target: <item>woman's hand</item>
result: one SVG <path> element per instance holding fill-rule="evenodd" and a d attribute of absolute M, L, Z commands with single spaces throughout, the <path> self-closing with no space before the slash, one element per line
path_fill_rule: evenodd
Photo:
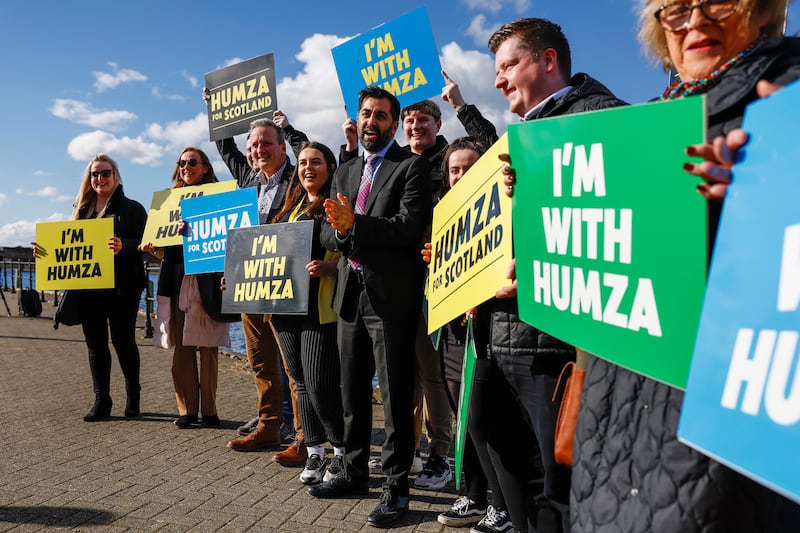
<path fill-rule="evenodd" d="M 115 235 L 109 238 L 108 244 L 108 248 L 112 250 L 114 255 L 117 256 L 122 249 L 122 239 Z"/>
<path fill-rule="evenodd" d="M 431 260 L 431 255 L 432 245 L 429 241 L 423 245 L 423 249 L 421 251 L 422 260 L 427 264 L 430 264 Z"/>
<path fill-rule="evenodd" d="M 313 260 L 306 265 L 306 268 L 312 278 L 319 277 L 335 277 L 337 273 L 337 268 L 338 260 L 333 261 Z"/>
<path fill-rule="evenodd" d="M 720 201 L 724 199 L 732 177 L 732 168 L 738 157 L 740 149 L 748 143 L 749 135 L 743 130 L 738 128 L 731 131 L 725 136 L 719 136 L 709 143 L 687 146 L 686 155 L 704 158 L 702 163 L 684 163 L 684 171 L 702 178 L 705 181 L 697 186 L 698 191 L 705 199 Z M 756 92 L 760 98 L 766 97 L 778 91 L 782 87 L 765 80 L 760 80 L 756 86 Z"/>
<path fill-rule="evenodd" d="M 705 182 L 696 186 L 698 191 L 705 199 L 721 201 L 725 195 L 732 176 L 731 170 L 741 148 L 748 142 L 750 136 L 743 130 L 739 128 L 733 130 L 725 136 L 719 136 L 710 143 L 689 146 L 686 150 L 687 155 L 700 157 L 704 160 L 700 163 L 684 163 L 684 170 L 690 174 L 701 177 Z"/>
<path fill-rule="evenodd" d="M 163 261 L 164 253 L 163 249 L 155 247 L 152 242 L 148 242 L 144 243 L 137 247 L 137 250 L 144 253 L 148 253 Z"/>

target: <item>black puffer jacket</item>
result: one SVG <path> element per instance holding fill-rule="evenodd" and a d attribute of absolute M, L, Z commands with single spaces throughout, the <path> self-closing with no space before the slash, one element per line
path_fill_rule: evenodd
<path fill-rule="evenodd" d="M 578 73 L 573 76 L 569 82 L 573 88 L 566 94 L 559 99 L 548 101 L 539 113 L 536 118 L 545 118 L 611 108 L 627 104 L 615 96 L 601 83 L 585 73 Z"/>
<path fill-rule="evenodd" d="M 670 533 L 757 532 L 800 532 L 800 507 L 678 441 L 676 431 L 683 398 L 683 392 L 596 358 L 591 358 L 588 365 L 575 441 L 571 498 L 572 530 L 580 532 Z M 783 84 L 800 76 L 800 41 L 796 39 L 773 39 L 763 43 L 740 63 L 727 72 L 720 83 L 707 93 L 710 140 L 740 125 L 745 106 L 756 98 L 755 85 L 758 80 L 765 79 Z M 711 214 L 712 227 L 716 228 L 719 210 L 715 209 Z"/>
<path fill-rule="evenodd" d="M 138 296 L 146 285 L 146 277 L 142 253 L 137 250 L 143 234 L 147 218 L 147 212 L 141 204 L 125 196 L 121 183 L 115 190 L 108 202 L 106 209 L 106 217 L 114 217 L 114 234 L 122 240 L 122 247 L 120 251 L 114 258 L 115 280 L 115 289 L 118 294 L 125 295 Z M 87 206 L 83 206 L 78 215 L 78 219 L 86 219 L 89 215 Z"/>

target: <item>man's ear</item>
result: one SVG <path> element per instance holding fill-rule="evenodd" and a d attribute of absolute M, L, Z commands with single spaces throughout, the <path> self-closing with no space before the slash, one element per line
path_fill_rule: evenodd
<path fill-rule="evenodd" d="M 546 72 L 551 73 L 557 69 L 558 65 L 557 60 L 558 60 L 557 53 L 553 48 L 548 48 L 540 53 L 540 58 L 544 60 L 545 64 Z"/>

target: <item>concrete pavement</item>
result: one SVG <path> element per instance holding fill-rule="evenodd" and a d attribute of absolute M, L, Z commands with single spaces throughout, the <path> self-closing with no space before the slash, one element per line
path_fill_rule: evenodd
<path fill-rule="evenodd" d="M 177 414 L 170 372 L 171 352 L 150 346 L 149 339 L 142 339 L 143 319 L 137 332 L 141 353 L 142 417 L 128 421 L 122 415 L 125 402 L 124 382 L 116 360 L 112 365 L 112 419 L 88 424 L 81 419 L 93 403 L 91 380 L 80 326 L 52 329 L 53 302 L 50 292 L 41 318 L 18 317 L 16 294 L 5 292 L 13 317 L 8 317 L 0 304 L 0 522 L 0 531 L 38 531 L 56 529 L 89 531 L 231 531 L 349 532 L 374 529 L 366 525 L 366 518 L 380 493 L 381 476 L 372 475 L 370 497 L 319 501 L 306 494 L 305 487 L 297 479 L 301 469 L 285 468 L 271 462 L 272 452 L 237 453 L 225 447 L 227 441 L 237 436 L 235 429 L 255 413 L 255 391 L 249 368 L 241 356 L 220 354 L 218 408 L 223 427 L 180 430 L 172 423 Z M 411 532 L 469 531 L 446 528 L 435 520 L 456 498 L 452 482 L 443 493 L 412 489 L 411 510 L 394 531 Z M 380 405 L 374 411 L 373 455 L 379 456 L 383 419 Z"/>

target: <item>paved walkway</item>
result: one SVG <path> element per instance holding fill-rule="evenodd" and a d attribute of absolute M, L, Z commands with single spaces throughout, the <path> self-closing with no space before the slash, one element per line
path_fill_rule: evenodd
<path fill-rule="evenodd" d="M 170 373 L 171 353 L 151 346 L 138 329 L 141 354 L 142 417 L 129 421 L 122 416 L 125 401 L 124 382 L 115 360 L 112 371 L 112 397 L 115 402 L 110 420 L 86 424 L 82 419 L 94 401 L 81 327 L 52 328 L 53 302 L 50 292 L 41 318 L 17 317 L 17 294 L 5 293 L 12 315 L 8 318 L 1 301 L 0 305 L 0 531 L 36 531 L 58 529 L 105 531 L 233 531 L 348 532 L 373 529 L 364 522 L 379 495 L 381 477 L 372 475 L 370 497 L 363 499 L 317 500 L 308 495 L 297 477 L 301 471 L 270 462 L 271 452 L 236 453 L 224 445 L 237 434 L 234 429 L 254 413 L 255 393 L 252 378 L 241 356 L 220 356 L 218 406 L 223 428 L 178 430 L 172 423 L 177 414 Z M 447 509 L 456 496 L 452 482 L 443 492 L 412 490 L 411 511 L 395 530 L 406 532 L 466 531 L 446 528 L 436 521 L 437 514 Z M 380 429 L 373 438 L 373 454 L 379 455 Z M 382 427 L 382 410 L 376 406 L 375 425 Z"/>

